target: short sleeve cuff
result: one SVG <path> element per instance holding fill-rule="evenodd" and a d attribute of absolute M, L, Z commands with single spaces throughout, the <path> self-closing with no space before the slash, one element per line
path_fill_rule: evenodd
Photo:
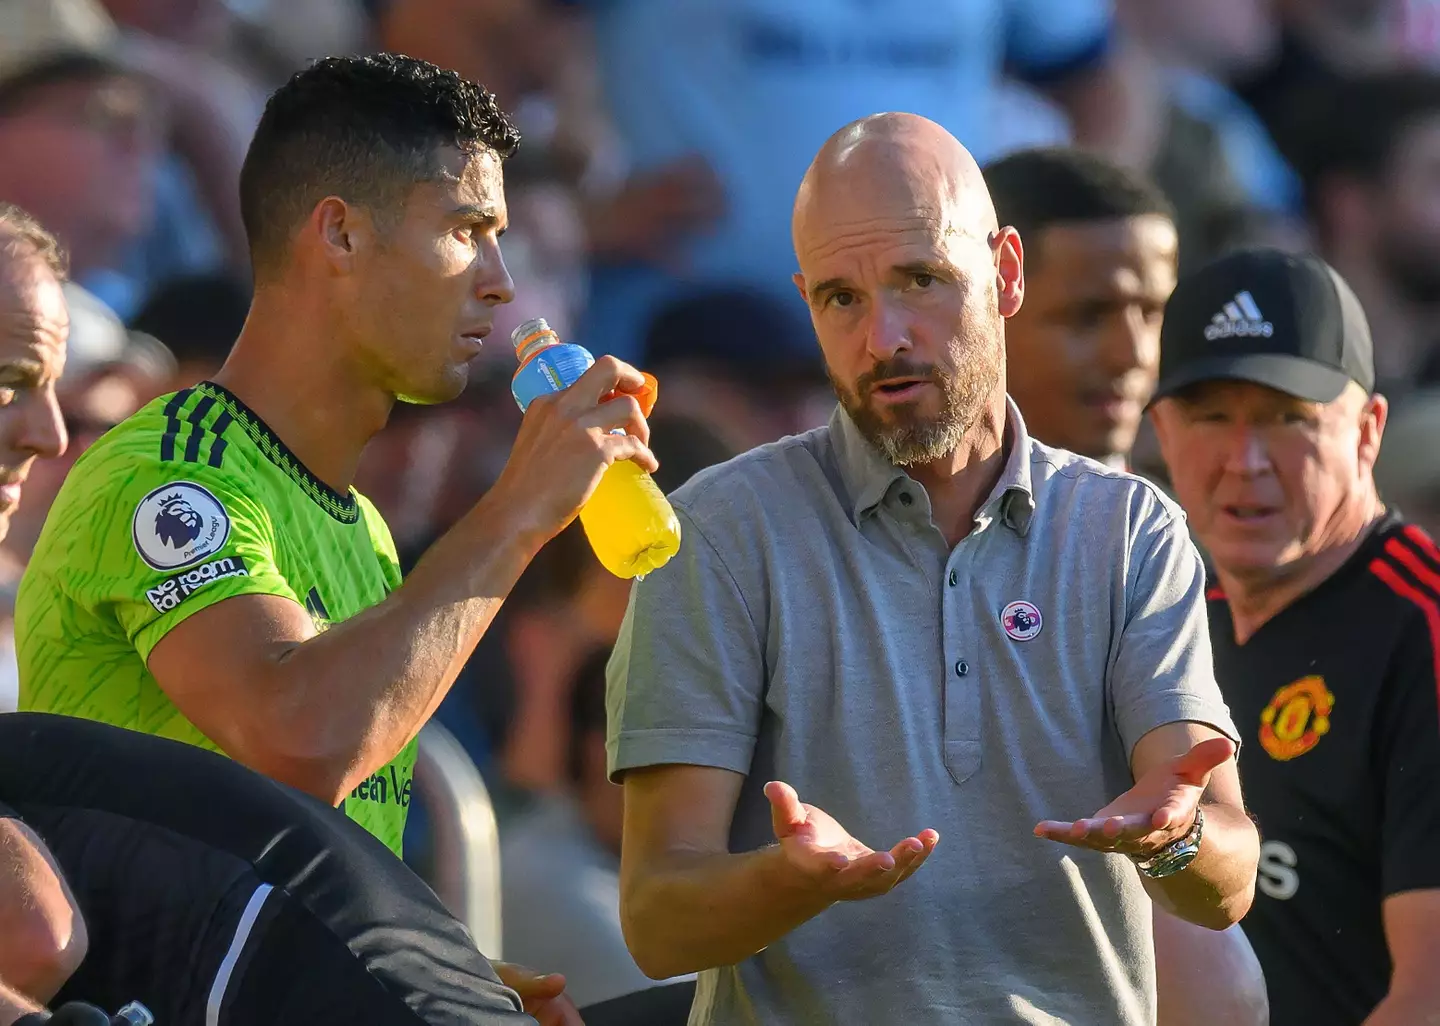
<path fill-rule="evenodd" d="M 244 595 L 271 595 L 299 602 L 281 579 L 262 576 L 233 578 L 224 582 L 225 587 L 211 592 L 207 587 L 191 595 L 175 609 L 160 616 L 143 627 L 134 635 L 132 643 L 144 663 L 148 664 L 151 652 L 168 633 L 189 617 L 222 601 Z"/>
<path fill-rule="evenodd" d="M 1127 761 L 1133 759 L 1134 749 L 1140 739 L 1155 729 L 1172 723 L 1193 722 L 1211 727 L 1234 742 L 1239 750 L 1241 738 L 1225 705 L 1195 695 L 1159 695 L 1156 700 L 1131 709 L 1124 719 L 1121 733 L 1125 746 Z"/>
<path fill-rule="evenodd" d="M 610 780 L 618 782 L 619 775 L 628 770 L 658 765 L 676 764 L 695 765 L 729 770 L 743 775 L 749 772 L 756 741 L 753 736 L 729 731 L 685 728 L 681 729 L 655 729 L 626 731 L 607 743 Z"/>

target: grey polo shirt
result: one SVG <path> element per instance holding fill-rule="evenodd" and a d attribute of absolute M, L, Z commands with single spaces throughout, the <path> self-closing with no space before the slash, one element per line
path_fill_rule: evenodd
<path fill-rule="evenodd" d="M 774 842 L 764 783 L 781 778 L 877 850 L 928 827 L 939 830 L 940 844 L 923 869 L 885 897 L 836 905 L 742 964 L 703 972 L 691 1025 L 952 1026 L 1000 1023 L 1147 1026 L 1156 1020 L 1150 902 L 1128 860 L 1033 837 L 1036 821 L 1089 816 L 1130 786 L 1129 754 L 1143 734 L 1166 723 L 1193 719 L 1238 737 L 1213 676 L 1200 562 L 1178 507 L 1143 480 L 1032 440 L 1011 403 L 1005 470 L 967 537 L 952 549 L 931 521 L 927 491 L 868 444 L 839 409 L 827 427 L 758 448 L 696 477 L 673 496 L 685 537 L 678 556 L 636 586 L 610 667 L 608 744 L 611 772 L 670 762 L 720 767 L 746 776 L 732 826 L 731 849 L 739 853 Z"/>

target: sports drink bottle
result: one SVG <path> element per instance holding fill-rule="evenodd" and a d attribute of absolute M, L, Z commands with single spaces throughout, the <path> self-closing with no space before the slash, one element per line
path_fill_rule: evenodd
<path fill-rule="evenodd" d="M 665 564 L 678 550 L 681 539 L 680 526 L 672 507 L 648 473 L 628 458 L 610 464 L 595 491 L 578 514 L 585 533 L 600 563 L 619 578 L 640 578 Z M 533 318 L 516 327 L 511 337 L 520 364 L 512 380 L 512 393 L 522 412 L 540 395 L 562 391 L 574 383 L 594 362 L 592 355 L 580 345 L 562 342 L 543 318 Z M 652 394 L 647 397 L 653 406 L 654 379 L 646 375 Z M 647 403 L 642 398 L 642 411 L 648 416 Z"/>

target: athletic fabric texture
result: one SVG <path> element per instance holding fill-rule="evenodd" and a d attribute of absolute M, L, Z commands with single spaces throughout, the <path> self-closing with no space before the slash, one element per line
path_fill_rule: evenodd
<path fill-rule="evenodd" d="M 375 507 L 357 492 L 337 493 L 309 472 L 261 419 L 228 390 L 209 382 L 156 399 L 100 439 L 80 457 L 59 493 L 18 590 L 15 625 L 21 709 L 80 716 L 218 751 L 220 747 L 178 711 L 146 668 L 151 652 L 167 633 L 189 617 L 221 601 L 245 594 L 279 595 L 305 607 L 319 631 L 382 601 L 402 580 L 393 540 Z M 413 740 L 392 761 L 357 786 L 343 803 L 346 813 L 401 854 L 416 747 Z"/>

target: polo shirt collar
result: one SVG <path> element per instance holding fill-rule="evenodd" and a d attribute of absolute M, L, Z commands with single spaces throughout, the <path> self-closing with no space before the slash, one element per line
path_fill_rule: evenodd
<path fill-rule="evenodd" d="M 830 422 L 830 430 L 838 460 L 841 477 L 852 500 L 852 515 L 858 521 L 878 508 L 890 494 L 897 482 L 912 480 L 904 469 L 893 464 L 863 436 L 843 407 L 837 404 Z M 1006 436 L 1008 447 L 1004 469 L 991 494 L 976 513 L 975 521 L 983 526 L 996 519 L 1022 536 L 1027 533 L 1035 506 L 1030 464 L 1030 439 L 1018 406 L 1006 395 Z"/>

